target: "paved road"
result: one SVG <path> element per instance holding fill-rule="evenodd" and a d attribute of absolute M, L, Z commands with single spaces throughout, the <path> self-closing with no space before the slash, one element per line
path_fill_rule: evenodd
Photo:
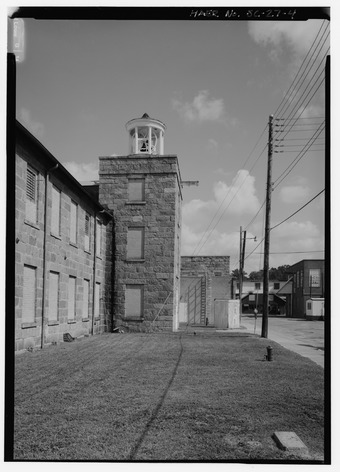
<path fill-rule="evenodd" d="M 268 322 L 268 339 L 275 341 L 284 347 L 310 359 L 322 367 L 324 367 L 324 321 L 308 321 L 304 319 L 288 318 L 279 316 L 277 317 L 269 317 Z M 250 332 L 261 335 L 262 321 L 262 317 L 258 316 L 256 324 L 256 331 L 254 330 L 255 324 L 254 316 L 242 315 L 241 326 L 245 328 Z"/>

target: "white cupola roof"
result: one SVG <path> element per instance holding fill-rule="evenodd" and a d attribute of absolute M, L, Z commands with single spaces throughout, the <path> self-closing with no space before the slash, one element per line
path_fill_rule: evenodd
<path fill-rule="evenodd" d="M 158 120 L 150 117 L 146 113 L 140 118 L 132 119 L 126 123 L 126 128 L 129 134 L 129 154 L 139 154 L 160 155 L 164 155 L 164 135 L 166 127 L 165 124 Z"/>

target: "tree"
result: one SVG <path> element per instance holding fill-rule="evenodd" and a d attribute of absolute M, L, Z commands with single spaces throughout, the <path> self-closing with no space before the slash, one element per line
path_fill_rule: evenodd
<path fill-rule="evenodd" d="M 254 271 L 249 274 L 249 276 L 250 280 L 255 281 L 264 279 L 263 278 L 263 270 L 259 270 L 261 271 Z"/>
<path fill-rule="evenodd" d="M 234 269 L 231 273 L 232 278 L 236 279 L 238 280 L 240 276 L 240 273 L 239 269 Z M 243 279 L 247 279 L 247 274 L 244 270 L 243 273 Z"/>
<path fill-rule="evenodd" d="M 287 272 L 289 271 L 290 267 L 289 265 L 282 265 L 284 266 L 280 266 L 277 268 L 271 268 L 269 271 L 269 279 L 272 280 L 288 280 L 288 278 L 289 274 Z"/>
<path fill-rule="evenodd" d="M 280 266 L 277 268 L 273 268 L 269 269 L 269 280 L 282 280 L 280 281 L 288 280 L 290 266 L 288 265 L 282 265 L 284 266 Z M 249 274 L 249 277 L 251 281 L 263 280 L 263 270 L 259 270 L 261 271 L 254 271 Z"/>

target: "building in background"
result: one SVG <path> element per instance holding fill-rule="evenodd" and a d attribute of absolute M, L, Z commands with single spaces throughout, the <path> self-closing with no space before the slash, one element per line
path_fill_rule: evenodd
<path fill-rule="evenodd" d="M 112 306 L 109 292 L 111 268 L 111 261 L 106 258 L 112 243 L 111 215 L 87 193 L 84 189 L 35 137 L 17 122 L 16 127 L 16 178 L 15 201 L 15 278 L 15 350 L 38 347 L 63 341 L 65 334 L 71 338 L 104 332 L 109 329 L 112 323 Z"/>
<path fill-rule="evenodd" d="M 285 281 L 273 280 L 269 280 L 269 313 L 275 315 L 285 314 L 287 316 L 291 316 L 291 309 L 292 301 L 291 297 L 292 291 L 292 278 L 288 278 L 290 279 Z M 250 280 L 244 280 L 242 288 L 242 313 L 253 313 L 255 308 L 257 309 L 260 314 L 263 310 L 263 281 L 259 280 L 254 281 Z M 239 284 L 238 280 L 234 279 L 232 281 L 232 297 L 238 299 L 239 299 Z"/>
<path fill-rule="evenodd" d="M 180 302 L 180 323 L 192 326 L 215 326 L 215 308 L 219 309 L 222 301 L 225 302 L 231 299 L 230 256 L 181 256 L 181 263 Z"/>
<path fill-rule="evenodd" d="M 302 318 L 306 317 L 307 309 L 307 300 L 312 299 L 323 299 L 325 291 L 324 280 L 324 259 L 311 259 L 309 260 L 303 260 L 291 266 L 289 271 L 293 278 L 292 293 L 292 316 L 295 317 Z"/>

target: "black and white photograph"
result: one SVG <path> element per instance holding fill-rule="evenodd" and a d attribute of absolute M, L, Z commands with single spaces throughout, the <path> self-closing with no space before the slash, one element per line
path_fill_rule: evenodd
<path fill-rule="evenodd" d="M 331 312 L 331 238 L 330 234 L 332 85 L 331 30 L 332 6 L 250 5 L 150 5 L 134 4 L 7 6 L 6 119 L 6 167 L 4 171 L 6 208 L 6 252 L 4 461 L 25 467 L 47 462 L 60 467 L 64 463 L 111 463 L 115 466 L 156 467 L 239 467 L 332 466 L 337 449 L 331 403 Z"/>

